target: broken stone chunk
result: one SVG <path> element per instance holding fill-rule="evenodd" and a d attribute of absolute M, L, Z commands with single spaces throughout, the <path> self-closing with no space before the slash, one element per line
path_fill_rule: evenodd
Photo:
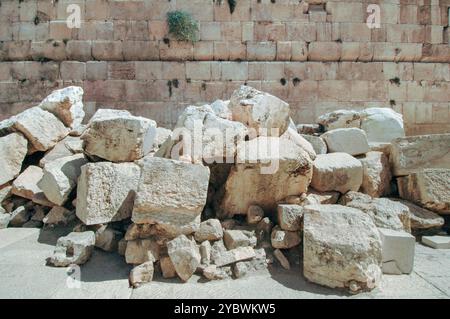
<path fill-rule="evenodd" d="M 338 152 L 347 153 L 351 155 L 358 155 L 366 153 L 369 151 L 369 147 L 366 135 L 364 131 L 358 128 L 342 128 L 328 131 L 320 137 L 326 142 L 328 151 L 329 153 L 333 153 Z"/>
<path fill-rule="evenodd" d="M 422 239 L 422 243 L 427 246 L 431 247 L 435 249 L 450 249 L 450 236 L 423 236 Z"/>
<path fill-rule="evenodd" d="M 281 229 L 288 231 L 297 231 L 301 229 L 303 217 L 303 207 L 298 205 L 289 205 L 281 204 L 278 205 L 277 214 L 278 223 Z"/>
<path fill-rule="evenodd" d="M 85 115 L 83 108 L 83 104 L 82 100 L 84 91 L 81 87 L 74 86 L 70 86 L 65 88 L 54 91 L 41 102 L 38 107 L 42 108 L 42 109 L 52 113 L 68 127 L 74 128 L 80 126 Z"/>
<path fill-rule="evenodd" d="M 77 185 L 78 178 L 81 173 L 81 167 L 88 162 L 83 153 L 75 155 L 69 156 L 57 159 L 47 163 L 44 167 L 43 171 L 43 175 L 38 185 L 42 190 L 48 200 L 57 205 L 62 206 L 67 200 L 71 192 Z"/>
<path fill-rule="evenodd" d="M 96 241 L 95 246 L 105 251 L 110 252 L 117 251 L 119 242 L 122 238 L 122 233 L 106 225 L 103 225 L 98 229 L 95 231 Z"/>
<path fill-rule="evenodd" d="M 444 218 L 433 212 L 416 205 L 408 201 L 399 199 L 394 199 L 401 203 L 409 208 L 410 213 L 411 229 L 414 230 L 423 230 L 433 228 L 438 228 L 444 225 Z"/>
<path fill-rule="evenodd" d="M 238 247 L 243 247 L 250 246 L 254 247 L 256 244 L 256 238 L 252 236 L 249 236 L 242 231 L 240 230 L 226 230 L 224 233 L 224 241 L 225 245 L 228 250 L 234 249 Z"/>
<path fill-rule="evenodd" d="M 63 123 L 51 113 L 43 110 L 38 107 L 32 107 L 15 116 L 14 121 L 14 128 L 24 134 L 30 143 L 29 147 L 36 151 L 46 151 L 51 148 L 62 139 L 69 134 L 69 129 L 65 127 Z"/>
<path fill-rule="evenodd" d="M 198 248 L 194 241 L 190 240 L 184 235 L 181 235 L 176 238 L 168 242 L 167 243 L 168 253 L 171 260 L 178 275 L 183 281 L 187 281 L 194 273 L 200 264 L 201 258 Z"/>
<path fill-rule="evenodd" d="M 177 274 L 174 266 L 169 256 L 162 256 L 160 259 L 160 265 L 163 277 L 166 278 L 173 278 L 177 276 Z"/>
<path fill-rule="evenodd" d="M 281 250 L 277 249 L 275 249 L 274 252 L 274 254 L 277 259 L 281 265 L 284 269 L 289 270 L 290 268 L 290 264 L 288 260 L 285 256 Z"/>
<path fill-rule="evenodd" d="M 13 227 L 22 227 L 25 223 L 29 221 L 31 217 L 31 211 L 25 206 L 19 206 L 12 212 L 10 218 L 9 225 Z"/>
<path fill-rule="evenodd" d="M 83 153 L 82 140 L 78 137 L 67 136 L 56 144 L 51 150 L 49 150 L 39 162 L 39 167 L 44 167 L 46 163 L 47 163 L 60 158 L 73 155 L 79 153 Z"/>
<path fill-rule="evenodd" d="M 212 247 L 209 241 L 206 240 L 201 243 L 199 248 L 201 257 L 201 264 L 208 265 L 210 264 L 211 260 L 211 253 Z"/>
<path fill-rule="evenodd" d="M 215 265 L 219 267 L 225 266 L 237 262 L 251 259 L 255 257 L 255 250 L 251 247 L 240 247 L 220 253 L 214 261 Z"/>
<path fill-rule="evenodd" d="M 223 231 L 222 226 L 219 220 L 217 219 L 210 219 L 201 223 L 199 228 L 195 233 L 195 240 L 199 242 L 202 242 L 206 240 L 211 241 L 220 240 L 223 236 Z"/>
<path fill-rule="evenodd" d="M 153 144 L 156 133 L 156 123 L 152 120 L 146 118 L 133 116 L 129 113 L 124 111 L 108 110 L 99 110 L 92 118 L 88 128 L 81 137 L 84 142 L 85 152 L 90 155 L 94 155 L 112 162 L 130 162 L 141 158 L 150 152 L 153 148 Z"/>
<path fill-rule="evenodd" d="M 407 274 L 412 273 L 414 261 L 415 241 L 415 237 L 404 231 L 396 231 L 389 229 L 379 228 L 382 245 L 382 267 L 383 273 L 390 274 Z"/>
<path fill-rule="evenodd" d="M 359 128 L 361 123 L 359 111 L 347 110 L 337 110 L 332 112 L 321 115 L 317 120 L 318 123 L 324 127 L 325 131 L 342 128 L 352 128 L 354 127 Z"/>
<path fill-rule="evenodd" d="M 76 213 L 77 217 L 87 225 L 99 224 L 122 220 L 130 217 L 132 212 L 135 195 L 138 185 L 140 174 L 139 168 L 136 164 L 130 163 L 118 163 L 99 162 L 85 164 L 81 169 L 81 174 L 78 181 Z"/>
<path fill-rule="evenodd" d="M 149 261 L 137 266 L 132 269 L 129 276 L 129 281 L 130 285 L 134 288 L 136 288 L 140 286 L 145 283 L 151 282 L 153 278 L 154 270 L 154 266 L 152 261 Z"/>
<path fill-rule="evenodd" d="M 142 172 L 133 211 L 132 220 L 136 223 L 151 223 L 158 222 L 170 224 L 177 226 L 183 225 L 194 221 L 201 213 L 206 202 L 209 179 L 209 168 L 198 164 L 192 164 L 168 159 L 152 157 L 147 157 L 139 162 Z"/>
<path fill-rule="evenodd" d="M 311 135 L 304 134 L 300 135 L 309 142 L 312 146 L 316 154 L 326 154 L 328 151 L 327 145 L 324 140 L 320 137 Z"/>
<path fill-rule="evenodd" d="M 318 155 L 314 162 L 313 176 L 311 182 L 311 186 L 318 191 L 338 191 L 341 193 L 345 193 L 350 190 L 357 191 L 361 186 L 363 178 L 363 171 L 361 162 L 347 153 L 332 153 L 326 154 Z"/>
<path fill-rule="evenodd" d="M 231 271 L 231 267 L 220 267 L 220 268 L 215 265 L 210 265 L 206 267 L 205 267 L 203 271 L 203 275 L 209 280 L 222 280 L 231 277 L 232 272 Z"/>
<path fill-rule="evenodd" d="M 375 152 L 371 151 L 371 152 L 366 153 L 365 157 L 359 158 L 359 159 L 363 166 L 363 181 L 361 187 L 361 192 L 365 193 L 373 197 L 380 197 L 384 196 L 389 195 L 390 191 L 390 184 L 392 176 L 388 159 L 382 152 Z"/>
<path fill-rule="evenodd" d="M 12 193 L 18 196 L 32 200 L 34 196 L 38 194 L 43 192 L 38 185 L 39 180 L 43 177 L 43 172 L 41 168 L 37 166 L 29 166 L 26 170 L 21 173 L 14 181 L 12 185 Z"/>
<path fill-rule="evenodd" d="M 128 241 L 125 253 L 125 257 L 126 263 L 131 264 L 140 264 L 148 261 L 152 261 L 154 262 L 158 260 L 160 255 L 160 246 L 154 238 L 148 239 L 136 240 Z"/>
<path fill-rule="evenodd" d="M 8 213 L 0 212 L 0 229 L 2 229 L 7 228 L 10 221 L 11 217 Z"/>
<path fill-rule="evenodd" d="M 264 217 L 264 212 L 262 208 L 256 205 L 250 205 L 247 212 L 247 223 L 250 224 L 256 224 L 260 222 Z"/>
<path fill-rule="evenodd" d="M 66 225 L 75 220 L 76 216 L 74 211 L 69 210 L 64 207 L 56 206 L 54 206 L 42 220 L 44 224 L 49 225 Z"/>
<path fill-rule="evenodd" d="M 396 112 L 389 108 L 369 108 L 360 112 L 361 120 L 361 129 L 365 131 L 369 142 L 386 142 L 388 143 L 397 138 L 405 136 L 402 114 Z"/>
<path fill-rule="evenodd" d="M 301 238 L 298 232 L 282 230 L 279 226 L 275 226 L 272 231 L 271 236 L 271 243 L 273 248 L 277 249 L 286 249 L 294 247 L 300 244 L 301 240 Z"/>
<path fill-rule="evenodd" d="M 357 209 L 335 205 L 311 205 L 305 207 L 304 224 L 304 240 L 303 244 L 304 254 L 303 260 L 304 276 L 310 281 L 333 288 L 346 288 L 354 293 L 375 288 L 381 278 L 381 240 L 377 229 L 370 217 Z"/>
<path fill-rule="evenodd" d="M 60 237 L 57 241 L 54 253 L 48 260 L 48 264 L 49 263 L 57 267 L 65 267 L 71 264 L 75 264 L 80 265 L 86 263 L 90 258 L 94 248 L 95 242 L 95 235 L 93 231 L 87 231 L 85 232 L 73 232 L 64 237 Z"/>
<path fill-rule="evenodd" d="M 0 167 L 2 168 L 0 171 L 0 186 L 1 186 L 17 177 L 20 173 L 23 161 L 27 153 L 27 146 L 28 142 L 21 134 L 17 133 L 13 133 L 0 138 Z"/>

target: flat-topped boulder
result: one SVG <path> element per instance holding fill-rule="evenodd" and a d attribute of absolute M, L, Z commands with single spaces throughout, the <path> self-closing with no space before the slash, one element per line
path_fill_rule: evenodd
<path fill-rule="evenodd" d="M 182 225 L 192 222 L 201 213 L 206 202 L 210 172 L 208 167 L 198 164 L 193 164 L 185 162 L 155 157 L 145 157 L 139 164 L 142 170 L 133 211 L 132 220 L 136 223 L 152 223 L 159 222 L 177 225 Z"/>
<path fill-rule="evenodd" d="M 266 136 L 280 136 L 285 132 L 289 125 L 289 104 L 270 94 L 260 91 L 248 86 L 242 86 L 233 92 L 228 106 L 232 114 L 232 119 L 242 123 L 248 127 L 254 129 L 258 136 L 265 133 Z"/>
<path fill-rule="evenodd" d="M 320 137 L 327 143 L 327 148 L 329 153 L 340 152 L 347 153 L 351 155 L 358 155 L 366 153 L 369 151 L 369 147 L 366 134 L 364 131 L 358 128 L 342 128 L 338 129 L 329 130 Z"/>
<path fill-rule="evenodd" d="M 82 166 L 80 176 L 78 180 L 76 210 L 77 217 L 87 225 L 91 225 L 105 223 L 122 220 L 130 217 L 133 208 L 133 204 L 138 186 L 140 174 L 139 166 L 133 163 L 119 163 L 99 162 L 97 163 L 89 163 Z"/>
<path fill-rule="evenodd" d="M 439 214 L 450 214 L 450 169 L 425 169 L 410 175 L 397 178 L 398 187 L 400 196 L 402 198 L 418 204 L 423 207 L 431 210 Z"/>
<path fill-rule="evenodd" d="M 70 86 L 65 88 L 54 91 L 39 104 L 39 107 L 54 114 L 57 117 L 68 127 L 75 128 L 82 124 L 85 114 L 83 108 L 83 104 L 82 100 L 84 91 L 81 87 L 74 86 Z"/>
<path fill-rule="evenodd" d="M 382 258 L 380 237 L 377 229 L 370 217 L 357 209 L 335 205 L 311 205 L 305 207 L 303 239 L 303 263 L 304 275 L 309 281 L 333 288 L 345 288 L 354 293 L 375 288 L 381 278 L 381 264 Z"/>
<path fill-rule="evenodd" d="M 84 149 L 87 154 L 96 156 L 112 162 L 130 162 L 141 158 L 150 152 L 153 148 L 154 139 L 156 134 L 156 122 L 150 119 L 131 115 L 129 112 L 125 111 L 105 109 L 102 109 L 97 111 L 91 119 L 87 130 L 83 133 L 82 138 L 84 142 Z"/>
<path fill-rule="evenodd" d="M 28 143 L 26 139 L 22 134 L 18 133 L 12 133 L 0 138 L 0 167 L 2 168 L 0 171 L 0 186 L 1 186 L 12 180 L 17 177 L 20 173 L 22 166 L 23 161 L 27 153 L 27 145 Z"/>
<path fill-rule="evenodd" d="M 393 174 L 396 176 L 408 175 L 412 173 L 417 172 L 425 168 L 445 168 L 450 169 L 450 133 L 446 134 L 439 134 L 412 136 L 402 138 L 398 138 L 392 141 L 390 158 L 392 165 Z"/>
<path fill-rule="evenodd" d="M 363 179 L 363 170 L 361 162 L 357 159 L 346 153 L 331 153 L 327 154 L 322 154 L 318 155 L 313 164 L 314 168 L 311 185 L 316 190 L 324 192 L 329 191 L 337 191 L 341 193 L 345 193 L 350 190 L 357 191 L 361 186 Z"/>

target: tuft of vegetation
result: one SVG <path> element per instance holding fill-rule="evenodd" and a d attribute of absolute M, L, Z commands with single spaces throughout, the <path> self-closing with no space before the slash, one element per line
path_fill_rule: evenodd
<path fill-rule="evenodd" d="M 192 18 L 192 16 L 188 12 L 176 10 L 178 11 L 172 11 L 167 13 L 167 17 L 169 29 L 169 34 L 173 35 L 176 40 L 183 41 L 189 41 L 193 42 L 197 41 L 197 34 L 199 30 L 198 22 Z"/>

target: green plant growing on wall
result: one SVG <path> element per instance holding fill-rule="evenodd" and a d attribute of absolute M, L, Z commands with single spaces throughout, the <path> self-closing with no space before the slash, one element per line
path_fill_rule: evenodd
<path fill-rule="evenodd" d="M 198 22 L 192 18 L 191 14 L 187 12 L 176 10 L 178 11 L 172 11 L 167 13 L 167 18 L 169 30 L 169 34 L 173 35 L 176 40 L 183 41 L 189 41 L 193 42 L 197 41 L 197 34 L 199 30 Z"/>

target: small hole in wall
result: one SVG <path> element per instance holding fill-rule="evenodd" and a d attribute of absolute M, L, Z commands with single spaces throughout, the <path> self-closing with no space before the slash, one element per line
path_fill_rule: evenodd
<path fill-rule="evenodd" d="M 390 102 L 390 106 L 392 107 L 396 106 L 396 101 L 391 99 Z"/>
<path fill-rule="evenodd" d="M 280 79 L 280 81 L 281 85 L 285 86 L 287 82 L 285 78 L 284 78 Z"/>
<path fill-rule="evenodd" d="M 300 84 L 301 81 L 302 80 L 297 77 L 296 76 L 293 80 L 293 85 L 296 86 L 299 84 Z"/>

